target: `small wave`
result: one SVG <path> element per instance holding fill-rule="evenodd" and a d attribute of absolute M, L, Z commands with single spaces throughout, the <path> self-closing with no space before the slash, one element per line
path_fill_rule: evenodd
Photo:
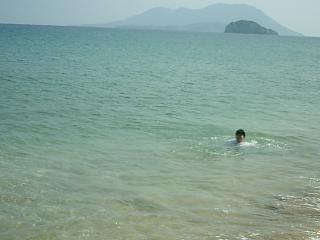
<path fill-rule="evenodd" d="M 320 218 L 320 190 L 316 187 L 309 187 L 305 192 L 287 195 L 278 195 L 274 196 L 273 204 L 266 206 L 266 208 L 274 211 L 283 216 L 286 216 L 292 218 L 297 218 L 297 219 L 301 218 L 303 219 L 312 226 L 315 221 Z M 320 238 L 320 232 L 318 236 Z"/>
<path fill-rule="evenodd" d="M 210 160 L 225 158 L 237 158 L 242 156 L 246 154 L 259 154 L 283 152 L 289 150 L 288 144 L 275 139 L 261 137 L 257 137 L 250 139 L 246 144 L 240 145 L 230 146 L 227 141 L 230 140 L 230 136 L 224 135 L 222 136 L 206 136 L 196 140 L 188 139 L 189 140 L 180 141 L 176 148 L 172 149 L 170 152 L 185 159 Z"/>
<path fill-rule="evenodd" d="M 257 143 L 256 147 L 259 148 L 271 149 L 280 150 L 287 150 L 289 149 L 288 144 L 278 140 L 269 138 L 259 137 L 261 138 L 257 138 L 253 141 L 256 141 Z"/>
<path fill-rule="evenodd" d="M 263 150 L 263 149 L 276 150 L 282 151 L 286 150 L 290 150 L 288 144 L 283 142 L 279 140 L 269 138 L 261 137 L 256 137 L 242 144 L 238 145 L 235 146 L 240 147 L 248 147 Z M 204 140 L 208 140 L 208 139 L 212 142 L 209 144 L 213 147 L 225 146 L 229 147 L 231 146 L 227 143 L 230 139 L 230 137 L 228 136 L 222 136 L 218 137 L 206 137 L 202 139 Z"/>

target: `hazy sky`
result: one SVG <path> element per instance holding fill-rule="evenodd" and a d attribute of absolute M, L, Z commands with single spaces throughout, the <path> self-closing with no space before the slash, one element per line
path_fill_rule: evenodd
<path fill-rule="evenodd" d="M 295 31 L 312 36 L 320 36 L 320 0 L 0 0 L 0 22 L 5 23 L 47 24 L 52 25 L 66 25 L 90 23 L 105 23 L 123 18 L 140 13 L 150 8 L 161 6 L 173 8 L 181 7 L 196 8 L 200 8 L 215 3 L 244 3 L 252 5 L 260 9 L 279 23 Z"/>

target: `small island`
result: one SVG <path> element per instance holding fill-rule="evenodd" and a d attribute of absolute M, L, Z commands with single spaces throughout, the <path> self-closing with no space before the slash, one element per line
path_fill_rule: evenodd
<path fill-rule="evenodd" d="M 273 35 L 277 35 L 279 34 L 275 31 L 271 29 L 268 29 L 264 27 L 253 21 L 241 20 L 240 21 L 232 22 L 226 26 L 225 31 L 225 33 L 233 33 L 252 34 L 262 34 Z"/>

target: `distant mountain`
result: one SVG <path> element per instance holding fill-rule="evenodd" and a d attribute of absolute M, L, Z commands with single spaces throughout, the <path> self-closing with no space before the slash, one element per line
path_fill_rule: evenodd
<path fill-rule="evenodd" d="M 233 22 L 227 25 L 225 29 L 225 33 L 233 33 L 252 34 L 261 34 L 274 35 L 278 35 L 278 33 L 271 29 L 268 29 L 263 27 L 257 23 L 252 21 L 240 20 L 241 21 Z"/>
<path fill-rule="evenodd" d="M 192 31 L 211 32 L 224 32 L 224 28 L 228 23 L 244 19 L 256 22 L 263 26 L 273 29 L 281 35 L 290 35 L 299 36 L 300 34 L 289 29 L 279 24 L 260 10 L 252 6 L 244 4 L 215 4 L 199 9 L 190 9 L 184 8 L 172 9 L 160 7 L 153 8 L 141 14 L 119 21 L 113 22 L 106 24 L 94 25 L 94 26 L 114 28 L 155 29 Z"/>

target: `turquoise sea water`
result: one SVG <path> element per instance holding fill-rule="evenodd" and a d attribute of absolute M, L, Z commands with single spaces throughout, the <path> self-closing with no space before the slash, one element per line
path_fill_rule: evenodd
<path fill-rule="evenodd" d="M 27 239 L 138 239 L 320 239 L 320 152 L 319 148 L 320 122 L 320 39 L 316 38 L 149 31 L 111 30 L 107 29 L 10 25 L 0 25 L 0 240 Z M 247 131 L 247 141 L 257 141 L 257 146 L 248 148 L 228 148 L 224 144 L 239 127 Z"/>

